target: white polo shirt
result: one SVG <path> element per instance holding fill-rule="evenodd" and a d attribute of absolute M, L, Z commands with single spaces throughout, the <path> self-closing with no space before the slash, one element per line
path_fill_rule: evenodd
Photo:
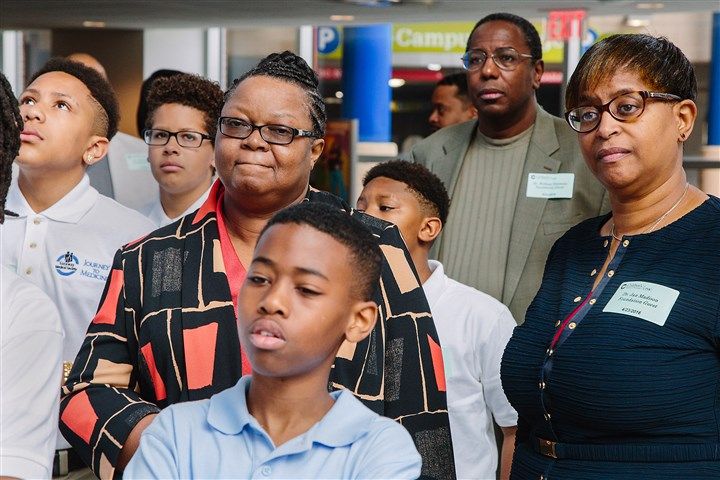
<path fill-rule="evenodd" d="M 36 286 L 22 279 L 4 265 L 0 265 L 0 414 L 0 476 L 24 478 L 50 478 L 56 441 L 62 361 L 63 333 L 58 312 L 51 299 Z"/>
<path fill-rule="evenodd" d="M 162 206 L 159 195 L 150 203 L 141 208 L 139 211 L 148 217 L 151 221 L 155 223 L 158 228 L 169 224 L 199 209 L 207 198 L 212 187 L 212 182 L 210 187 L 189 207 L 185 211 L 175 218 L 171 218 L 167 216 Z"/>
<path fill-rule="evenodd" d="M 509 403 L 502 389 L 500 378 L 500 367 L 502 354 L 516 324 L 507 307 L 493 297 L 447 277 L 440 262 L 429 260 L 432 275 L 423 285 L 441 342 L 446 378 L 448 410 L 456 469 L 457 479 L 495 479 L 498 460 L 498 450 L 494 434 L 493 419 L 502 427 L 517 426 L 517 414 Z"/>

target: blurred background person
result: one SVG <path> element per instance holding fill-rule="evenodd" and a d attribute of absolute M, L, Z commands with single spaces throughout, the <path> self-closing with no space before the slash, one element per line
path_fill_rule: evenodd
<path fill-rule="evenodd" d="M 431 97 L 432 107 L 432 112 L 429 118 L 429 123 L 434 131 L 451 125 L 472 120 L 477 117 L 477 110 L 473 104 L 468 94 L 467 76 L 465 72 L 460 72 L 447 75 L 440 80 L 436 85 Z"/>
<path fill-rule="evenodd" d="M 223 103 L 223 92 L 217 84 L 196 75 L 183 74 L 155 80 L 147 96 L 148 115 L 143 136 L 148 146 L 148 156 L 153 176 L 159 185 L 159 195 L 154 201 L 144 207 L 141 211 L 160 228 L 198 209 L 208 196 L 214 173 L 214 145 L 218 120 Z"/>
<path fill-rule="evenodd" d="M 482 18 L 471 32 L 463 60 L 467 73 L 469 95 L 478 113 L 478 121 L 461 123 L 438 131 L 414 147 L 409 158 L 423 164 L 440 177 L 447 187 L 454 205 L 442 234 L 436 242 L 433 253 L 444 266 L 449 277 L 490 295 L 507 305 L 516 321 L 522 324 L 528 306 L 539 288 L 544 264 L 552 244 L 570 227 L 583 219 L 598 215 L 603 211 L 604 190 L 584 164 L 573 132 L 564 121 L 545 112 L 537 103 L 536 94 L 544 69 L 540 37 L 534 26 L 524 18 L 508 13 L 495 13 Z"/>
<path fill-rule="evenodd" d="M 62 377 L 63 332 L 58 311 L 51 299 L 38 287 L 23 279 L 3 264 L 0 268 L 0 414 L 0 478 L 51 478 L 56 439 L 59 401 L 58 387 Z M 24 128 L 16 99 L 5 76 L 0 73 L 0 226 L 4 223 L 5 215 L 15 215 L 4 208 L 11 180 L 12 164 L 20 149 L 20 133 Z"/>
<path fill-rule="evenodd" d="M 575 131 L 587 166 L 608 190 L 612 212 L 583 222 L 570 230 L 555 245 L 549 255 L 541 287 L 528 312 L 526 322 L 515 330 L 505 352 L 501 371 L 504 390 L 519 415 L 516 451 L 512 468 L 512 478 L 588 479 L 629 478 L 657 479 L 678 478 L 699 480 L 720 478 L 718 378 L 720 373 L 720 200 L 688 184 L 683 165 L 683 147 L 697 118 L 695 70 L 681 50 L 665 38 L 627 34 L 610 36 L 591 47 L 583 56 L 569 82 L 566 94 L 567 121 Z"/>
<path fill-rule="evenodd" d="M 147 147 L 142 140 L 134 136 L 118 131 L 110 142 L 107 155 L 98 162 L 88 167 L 87 171 L 91 186 L 103 194 L 130 208 L 138 210 L 149 203 L 153 199 L 155 191 L 154 181 L 143 160 L 147 157 Z M 86 53 L 79 52 L 68 55 L 68 59 L 81 63 L 97 71 L 106 81 L 110 82 L 104 67 L 96 58 Z"/>

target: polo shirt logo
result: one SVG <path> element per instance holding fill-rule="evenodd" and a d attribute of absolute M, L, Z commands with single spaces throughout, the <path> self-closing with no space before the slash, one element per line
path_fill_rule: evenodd
<path fill-rule="evenodd" d="M 59 256 L 56 261 L 55 269 L 59 275 L 64 276 L 69 276 L 73 274 L 77 271 L 79 264 L 79 260 L 77 256 L 71 251 L 67 251 L 66 253 Z"/>

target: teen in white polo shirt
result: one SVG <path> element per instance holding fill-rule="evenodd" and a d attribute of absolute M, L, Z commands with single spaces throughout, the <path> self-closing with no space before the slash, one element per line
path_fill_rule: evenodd
<path fill-rule="evenodd" d="M 55 446 L 59 403 L 59 384 L 62 373 L 61 359 L 63 336 L 59 315 L 53 302 L 36 286 L 22 279 L 4 265 L 0 265 L 0 477 L 35 478 L 49 478 Z M 0 225 L 4 223 L 6 211 L 5 202 L 11 176 L 11 165 L 19 150 L 22 122 L 15 97 L 6 78 L 0 72 Z"/>
<path fill-rule="evenodd" d="M 19 215 L 8 218 L 2 228 L 2 261 L 19 275 L 37 285 L 49 295 L 59 309 L 65 334 L 63 359 L 68 362 L 74 360 L 82 342 L 89 323 L 95 313 L 109 273 L 115 251 L 122 245 L 143 236 L 155 228 L 147 218 L 98 193 L 90 184 L 85 169 L 106 154 L 109 139 L 117 132 L 118 108 L 114 92 L 108 83 L 95 71 L 81 64 L 64 59 L 52 59 L 36 74 L 20 97 L 20 112 L 24 122 L 20 151 L 16 161 L 19 166 L 19 176 L 11 186 L 6 207 Z"/>
<path fill-rule="evenodd" d="M 223 104 L 223 93 L 218 84 L 197 75 L 181 74 L 175 76 L 156 79 L 147 94 L 147 124 L 142 136 L 148 145 L 148 157 L 153 175 L 159 186 L 158 198 L 141 210 L 158 226 L 164 226 L 198 209 L 206 199 L 213 181 L 214 169 L 214 143 L 218 120 Z"/>
<path fill-rule="evenodd" d="M 498 462 L 498 452 L 494 432 L 493 420 L 502 428 L 503 436 L 500 479 L 509 479 L 518 416 L 505 397 L 500 380 L 500 367 L 502 354 L 516 324 L 508 308 L 492 297 L 447 277 L 440 262 L 428 260 L 429 250 L 442 229 L 449 210 L 449 198 L 443 183 L 422 165 L 400 161 L 391 161 L 374 166 L 366 175 L 363 181 L 364 188 L 357 202 L 357 208 L 369 214 L 396 224 L 402 233 L 423 286 L 440 338 L 446 376 L 448 409 L 457 475 L 459 479 L 495 479 Z M 480 241 L 470 248 L 483 248 Z"/>

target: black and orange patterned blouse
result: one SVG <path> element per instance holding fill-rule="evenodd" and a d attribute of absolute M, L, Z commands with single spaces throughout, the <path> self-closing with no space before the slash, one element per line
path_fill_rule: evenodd
<path fill-rule="evenodd" d="M 220 211 L 224 188 L 218 180 L 204 205 L 196 212 L 118 250 L 98 309 L 62 393 L 60 427 L 64 436 L 100 478 L 113 478 L 119 453 L 131 430 L 143 417 L 176 402 L 204 399 L 235 384 L 250 367 L 241 352 L 237 331 L 234 301 L 246 273 L 230 244 Z M 410 257 L 396 227 L 347 208 L 337 197 L 310 189 L 305 200 L 333 203 L 361 219 L 377 236 L 385 258 L 381 280 L 375 294 L 381 316 L 372 334 L 359 345 L 342 345 L 330 378 L 331 388 L 348 388 L 372 410 L 399 421 L 409 430 L 423 458 L 423 477 L 454 478 L 454 466 L 446 403 L 442 355 L 432 317 Z"/>

